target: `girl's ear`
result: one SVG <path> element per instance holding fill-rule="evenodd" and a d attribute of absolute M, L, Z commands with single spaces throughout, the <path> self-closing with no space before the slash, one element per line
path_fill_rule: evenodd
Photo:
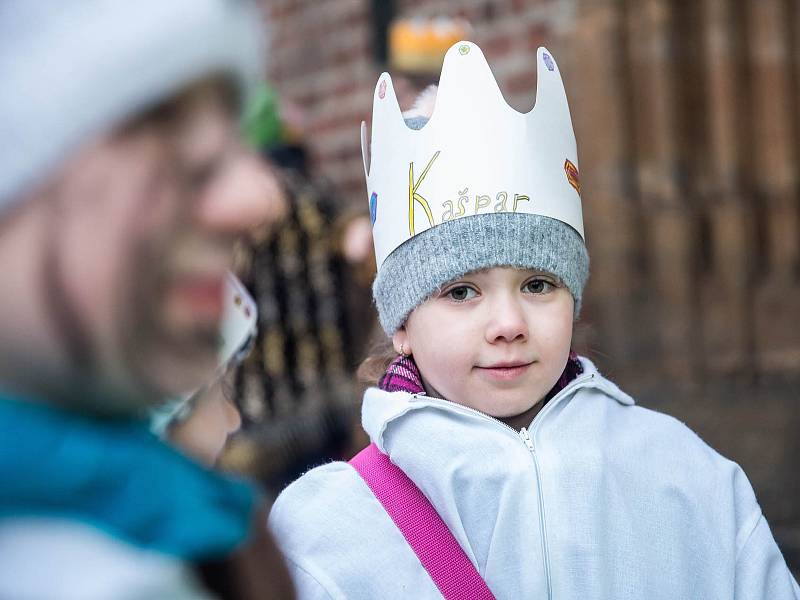
<path fill-rule="evenodd" d="M 407 356 L 412 353 L 412 349 L 408 339 L 408 335 L 403 325 L 392 336 L 393 349 L 399 354 Z"/>

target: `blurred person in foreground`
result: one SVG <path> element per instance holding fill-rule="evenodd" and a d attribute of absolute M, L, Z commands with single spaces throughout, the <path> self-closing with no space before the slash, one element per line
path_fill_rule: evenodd
<path fill-rule="evenodd" d="M 0 267 L 3 289 L 0 311 L 0 598 L 292 598 L 282 562 L 264 530 L 261 494 L 247 483 L 214 473 L 167 446 L 149 431 L 145 410 L 154 403 L 200 386 L 216 366 L 223 286 L 237 237 L 278 210 L 279 194 L 271 175 L 241 145 L 236 132 L 237 111 L 261 67 L 260 15 L 245 0 L 142 0 L 134 3 L 7 0 L 0 5 L 0 165 Z"/>

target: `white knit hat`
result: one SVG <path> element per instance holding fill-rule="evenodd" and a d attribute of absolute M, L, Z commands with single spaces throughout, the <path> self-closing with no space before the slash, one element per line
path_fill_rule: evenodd
<path fill-rule="evenodd" d="M 63 159 L 84 141 L 182 89 L 187 83 L 210 74 L 229 74 L 242 97 L 261 72 L 264 53 L 261 15 L 250 0 L 1 0 L 0 13 L 0 141 L 0 215 L 35 182 L 58 166 Z"/>

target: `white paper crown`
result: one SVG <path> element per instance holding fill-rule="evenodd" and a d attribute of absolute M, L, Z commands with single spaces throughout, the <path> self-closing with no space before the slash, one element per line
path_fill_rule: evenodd
<path fill-rule="evenodd" d="M 224 308 L 220 328 L 221 342 L 219 350 L 219 362 L 220 368 L 225 369 L 231 360 L 237 357 L 240 353 L 249 351 L 248 341 L 256 336 L 258 311 L 256 303 L 238 278 L 229 271 L 224 290 L 223 304 Z"/>
<path fill-rule="evenodd" d="M 371 141 L 367 143 L 366 124 L 362 122 L 361 137 L 377 264 L 379 268 L 390 253 L 416 234 L 449 220 L 494 212 L 512 212 L 542 215 L 563 221 L 584 237 L 576 144 L 563 83 L 555 60 L 545 48 L 539 48 L 536 103 L 528 113 L 521 113 L 507 104 L 480 48 L 472 42 L 462 41 L 453 45 L 445 56 L 434 112 L 425 126 L 419 130 L 410 129 L 404 122 L 389 74 L 383 73 L 377 83 L 374 95 Z"/>

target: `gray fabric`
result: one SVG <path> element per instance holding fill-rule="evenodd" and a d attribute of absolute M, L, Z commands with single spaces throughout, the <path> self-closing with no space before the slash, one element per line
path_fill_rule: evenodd
<path fill-rule="evenodd" d="M 414 117 L 405 118 L 405 122 L 408 127 L 415 130 L 420 130 L 428 122 L 429 118 L 424 116 L 414 116 Z"/>
<path fill-rule="evenodd" d="M 261 16 L 250 0 L 141 0 L 129 1 L 1 0 L 0 9 L 0 137 L 0 214 L 40 179 L 57 167 L 66 156 L 83 142 L 174 93 L 193 80 L 214 73 L 229 74 L 242 96 L 261 73 L 263 56 Z"/>
<path fill-rule="evenodd" d="M 498 266 L 536 269 L 554 274 L 567 286 L 575 301 L 575 319 L 579 314 L 583 290 L 589 274 L 589 257 L 583 240 L 574 229 L 560 221 L 544 216 L 519 213 L 493 213 L 459 218 L 438 225 L 418 234 L 394 250 L 383 263 L 373 284 L 373 294 L 383 329 L 390 336 L 404 323 L 410 312 L 450 280 L 476 270 Z"/>

